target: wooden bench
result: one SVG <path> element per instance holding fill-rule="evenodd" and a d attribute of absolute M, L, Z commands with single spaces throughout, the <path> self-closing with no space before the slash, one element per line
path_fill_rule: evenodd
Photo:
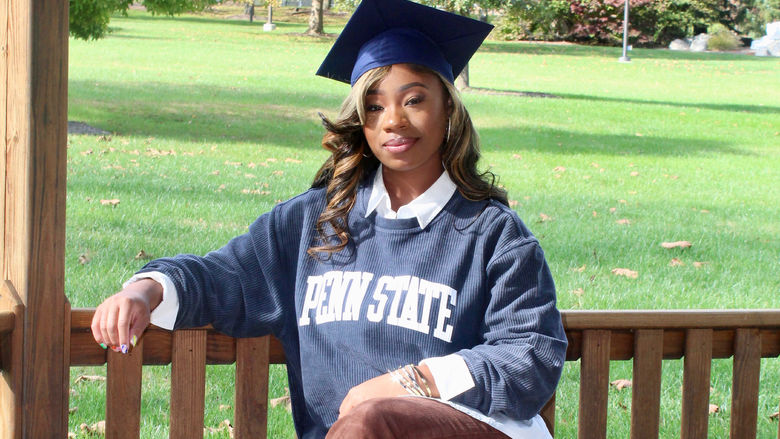
<path fill-rule="evenodd" d="M 569 341 L 567 361 L 580 360 L 580 389 L 578 434 L 580 438 L 602 438 L 607 436 L 607 402 L 610 361 L 633 359 L 633 385 L 631 409 L 631 438 L 658 438 L 659 424 L 662 360 L 684 358 L 681 427 L 681 438 L 707 438 L 711 360 L 733 357 L 733 372 L 730 428 L 732 438 L 756 438 L 760 364 L 761 357 L 780 356 L 780 310 L 712 310 L 707 311 L 563 311 L 563 319 Z M 171 332 L 151 326 L 131 354 L 123 355 L 101 349 L 95 343 L 89 330 L 93 309 L 74 309 L 70 315 L 70 366 L 107 365 L 106 428 L 108 438 L 138 438 L 140 428 L 141 366 L 171 364 L 170 438 L 190 438 L 203 435 L 203 422 L 206 364 L 236 364 L 234 432 L 236 438 L 266 438 L 269 364 L 282 364 L 285 360 L 281 344 L 273 337 L 234 339 L 207 328 Z M 14 312 L 0 311 L 0 343 L 8 343 L 14 327 Z M 541 412 L 551 430 L 555 427 L 555 396 Z"/>

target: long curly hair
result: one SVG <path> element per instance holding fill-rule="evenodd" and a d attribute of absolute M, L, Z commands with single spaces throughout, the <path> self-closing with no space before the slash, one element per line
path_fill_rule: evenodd
<path fill-rule="evenodd" d="M 355 203 L 358 187 L 361 181 L 378 167 L 380 161 L 372 154 L 363 132 L 363 126 L 366 119 L 365 101 L 368 90 L 372 88 L 390 72 L 392 65 L 369 70 L 357 80 L 344 102 L 335 121 L 331 121 L 321 114 L 322 123 L 326 130 L 321 145 L 332 154 L 319 169 L 312 184 L 313 188 L 326 187 L 326 206 L 316 222 L 317 241 L 306 251 L 313 257 L 326 259 L 332 254 L 344 249 L 350 240 L 347 218 Z M 422 66 L 413 65 L 416 71 L 437 75 L 451 103 L 448 132 L 442 140 L 441 155 L 444 167 L 464 198 L 474 201 L 494 199 L 508 206 L 506 191 L 497 186 L 497 177 L 490 171 L 481 172 L 476 168 L 480 156 L 478 135 L 454 85 L 432 70 Z"/>

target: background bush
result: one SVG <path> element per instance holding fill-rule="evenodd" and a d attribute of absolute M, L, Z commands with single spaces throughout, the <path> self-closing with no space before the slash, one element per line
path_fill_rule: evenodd
<path fill-rule="evenodd" d="M 630 0 L 630 10 L 629 43 L 641 46 L 667 46 L 672 40 L 705 32 L 712 26 L 718 24 L 738 35 L 756 38 L 764 35 L 766 23 L 780 19 L 780 0 Z M 525 39 L 529 40 L 574 41 L 598 44 L 619 45 L 622 41 L 623 15 L 624 0 L 507 0 L 496 14 L 497 38 L 508 40 Z M 724 33 L 723 40 L 729 39 Z"/>

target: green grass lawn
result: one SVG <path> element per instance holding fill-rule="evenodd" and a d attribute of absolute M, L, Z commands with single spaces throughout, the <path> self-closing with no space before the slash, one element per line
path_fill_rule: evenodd
<path fill-rule="evenodd" d="M 780 60 L 728 54 L 633 50 L 631 64 L 617 63 L 621 49 L 488 41 L 470 63 L 471 85 L 479 89 L 462 94 L 482 138 L 484 167 L 492 169 L 509 192 L 513 207 L 540 239 L 554 275 L 561 309 L 780 308 L 780 99 Z M 334 39 L 303 37 L 303 18 L 282 10 L 276 32 L 263 32 L 261 23 L 223 19 L 219 14 L 156 18 L 138 11 L 111 20 L 112 33 L 102 41 L 70 41 L 69 117 L 113 133 L 109 136 L 69 135 L 67 213 L 66 292 L 74 307 L 96 306 L 149 258 L 184 253 L 204 254 L 246 230 L 249 223 L 278 202 L 305 190 L 326 155 L 318 144 L 323 132 L 316 112 L 334 116 L 349 86 L 313 76 Z M 142 437 L 167 437 L 169 369 L 150 367 L 144 373 Z M 72 368 L 70 431 L 104 418 L 104 384 L 90 381 L 72 384 L 79 375 L 105 374 L 104 368 Z M 212 367 L 208 373 L 206 427 L 232 418 L 232 368 Z M 780 363 L 763 360 L 758 437 L 775 437 L 778 423 L 769 419 L 780 399 Z M 681 363 L 665 363 L 661 437 L 679 437 Z M 731 372 L 730 360 L 714 362 L 712 402 L 722 409 L 710 418 L 710 437 L 727 437 Z M 568 364 L 558 395 L 558 437 L 575 437 L 578 367 Z M 610 391 L 610 437 L 628 437 L 631 390 Z M 278 405 L 270 416 L 270 437 L 294 437 L 290 416 Z M 273 369 L 271 398 L 285 394 L 284 369 Z M 630 378 L 631 363 L 614 363 L 613 378 Z M 538 98 L 509 93 L 489 93 L 482 89 L 506 92 L 545 92 L 560 98 Z M 325 32 L 338 33 L 344 17 L 328 17 Z M 666 250 L 661 242 L 690 240 L 691 248 Z M 637 271 L 637 278 L 615 276 L 615 267 Z M 120 200 L 114 207 L 100 200 Z M 228 437 L 225 430 L 208 437 Z"/>

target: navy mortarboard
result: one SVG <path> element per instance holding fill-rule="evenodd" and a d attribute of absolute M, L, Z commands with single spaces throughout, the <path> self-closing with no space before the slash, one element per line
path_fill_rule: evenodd
<path fill-rule="evenodd" d="M 374 68 L 401 63 L 412 63 L 425 66 L 439 73 L 450 82 L 459 74 L 493 28 L 490 24 L 405 0 L 362 0 L 318 70 L 317 75 L 352 84 L 365 72 Z"/>

